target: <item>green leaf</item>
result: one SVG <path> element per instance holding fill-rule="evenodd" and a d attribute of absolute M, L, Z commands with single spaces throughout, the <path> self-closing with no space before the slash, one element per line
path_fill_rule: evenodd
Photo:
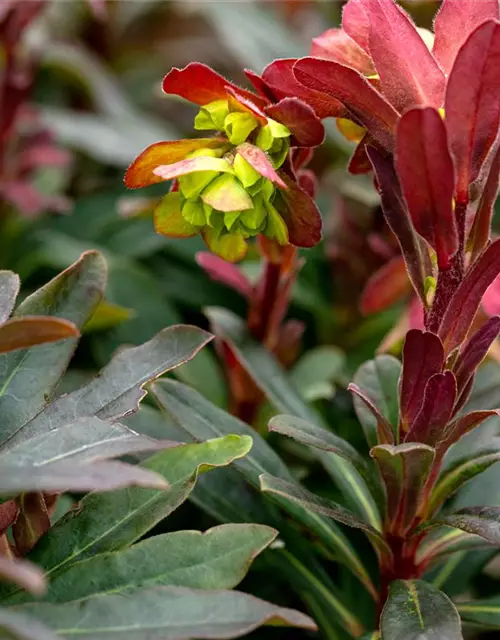
<path fill-rule="evenodd" d="M 107 638 L 118 640 L 149 640 L 156 637 L 165 640 L 187 640 L 191 638 L 234 638 L 248 633 L 262 625 L 292 626 L 315 630 L 315 624 L 309 617 L 296 611 L 279 607 L 237 591 L 202 591 L 173 587 L 157 587 L 128 593 L 99 596 L 62 605 L 52 604 L 30 604 L 15 608 L 21 612 L 27 612 L 49 625 L 66 638 L 78 637 L 84 640 L 95 640 Z"/>
<path fill-rule="evenodd" d="M 432 514 L 448 499 L 454 495 L 463 485 L 483 472 L 491 466 L 500 460 L 500 438 L 494 438 L 498 444 L 479 451 L 471 456 L 462 457 L 454 461 L 441 475 L 431 494 L 428 507 L 428 513 Z"/>
<path fill-rule="evenodd" d="M 79 492 L 98 491 L 108 491 L 134 485 L 142 487 L 153 487 L 165 490 L 168 486 L 161 476 L 142 468 L 115 461 L 100 461 L 84 464 L 76 464 L 72 462 L 62 461 L 39 466 L 30 465 L 3 464 L 0 468 L 0 495 L 9 498 L 15 497 L 21 493 L 34 492 L 61 493 L 67 491 Z"/>
<path fill-rule="evenodd" d="M 255 557 L 269 545 L 277 535 L 277 531 L 269 527 L 255 524 L 228 524 L 216 527 L 204 533 L 197 531 L 182 531 L 154 536 L 118 552 L 101 554 L 75 564 L 62 571 L 51 580 L 45 601 L 57 603 L 80 599 L 95 595 L 153 586 L 174 586 L 201 589 L 233 589 L 244 578 Z"/>
<path fill-rule="evenodd" d="M 185 501 L 194 487 L 198 474 L 213 467 L 224 466 L 247 454 L 251 447 L 251 438 L 231 435 L 202 443 L 183 445 L 157 453 L 144 463 L 144 467 L 164 476 L 170 487 L 168 491 L 161 492 L 138 488 L 125 489 L 107 494 L 91 494 L 82 499 L 79 512 L 70 512 L 60 520 L 44 535 L 29 556 L 32 561 L 43 567 L 47 575 L 95 554 L 119 550 L 133 543 Z"/>
<path fill-rule="evenodd" d="M 76 346 L 77 339 L 73 338 L 61 342 L 0 355 L 0 411 L 2 418 L 0 441 L 4 441 L 15 435 L 23 425 L 41 411 L 52 394 L 67 366 Z M 80 329 L 94 312 L 102 297 L 106 281 L 106 265 L 101 255 L 96 252 L 86 252 L 80 260 L 25 300 L 16 311 L 14 317 L 20 317 L 30 315 L 48 315 L 63 318 L 72 322 Z"/>
<path fill-rule="evenodd" d="M 39 466 L 63 461 L 76 463 L 89 462 L 110 458 L 143 451 L 154 451 L 178 444 L 168 441 L 158 441 L 138 434 L 123 425 L 90 417 L 73 422 L 26 440 L 0 453 L 0 465 L 34 465 Z"/>
<path fill-rule="evenodd" d="M 484 539 L 479 536 L 462 531 L 458 529 L 452 529 L 445 527 L 434 531 L 431 531 L 420 545 L 417 554 L 417 562 L 421 563 L 437 557 L 453 553 L 467 549 L 471 549 L 484 547 L 488 544 Z"/>
<path fill-rule="evenodd" d="M 354 377 L 353 382 L 364 391 L 373 403 L 396 431 L 398 424 L 399 414 L 398 383 L 401 371 L 401 363 L 396 358 L 386 355 L 381 355 L 372 360 L 365 363 L 359 368 Z M 377 419 L 360 398 L 354 396 L 353 401 L 357 416 L 363 428 L 366 439 L 370 447 L 377 445 Z"/>
<path fill-rule="evenodd" d="M 206 311 L 217 335 L 231 344 L 231 348 L 257 385 L 279 411 L 298 417 L 315 424 L 321 424 L 321 419 L 317 413 L 305 403 L 298 392 L 291 384 L 286 374 L 274 356 L 261 345 L 250 338 L 241 319 L 225 309 L 211 308 Z M 381 524 L 379 509 L 364 480 L 350 462 L 339 458 L 337 454 L 329 452 L 319 452 L 314 450 L 314 454 L 320 461 L 342 491 L 350 497 L 353 508 L 374 527 L 380 530 Z"/>
<path fill-rule="evenodd" d="M 84 325 L 84 332 L 87 333 L 113 328 L 122 323 L 128 320 L 134 316 L 134 311 L 123 307 L 105 300 L 104 299 L 97 308 L 95 312 L 88 322 Z"/>
<path fill-rule="evenodd" d="M 112 420 L 135 411 L 146 393 L 142 387 L 145 383 L 181 365 L 192 357 L 211 340 L 213 336 L 195 327 L 180 325 L 165 329 L 148 342 L 142 345 L 124 350 L 117 354 L 96 378 L 83 387 L 54 401 L 25 426 L 11 442 L 18 442 L 61 426 L 76 419 L 94 415 Z"/>
<path fill-rule="evenodd" d="M 372 448 L 370 454 L 377 462 L 386 487 L 387 499 L 387 512 L 389 521 L 395 525 L 399 533 L 404 533 L 410 525 L 418 510 L 422 491 L 425 485 L 435 457 L 435 450 L 427 445 L 419 443 L 405 443 L 397 446 L 389 445 L 379 445 Z"/>
<path fill-rule="evenodd" d="M 235 463 L 234 468 L 238 469 L 254 487 L 260 488 L 259 476 L 265 472 L 285 480 L 292 480 L 292 476 L 286 466 L 273 450 L 258 433 L 254 431 L 245 423 L 214 406 L 198 393 L 179 383 L 169 380 L 160 380 L 151 385 L 150 392 L 167 417 L 174 420 L 184 430 L 197 440 L 202 440 L 227 433 L 252 434 L 254 445 L 250 454 L 244 459 Z M 373 587 L 369 575 L 355 550 L 343 532 L 333 523 L 311 511 L 295 506 L 293 513 L 294 517 L 305 526 L 311 529 L 322 541 L 331 550 L 347 565 L 373 593 Z"/>
<path fill-rule="evenodd" d="M 399 580 L 391 583 L 388 599 L 384 607 L 381 618 L 381 629 L 383 640 L 448 640 L 463 640 L 459 615 L 455 607 L 446 595 L 431 585 L 423 581 L 417 580 L 407 581 Z"/>
<path fill-rule="evenodd" d="M 474 627 L 489 630 L 500 630 L 500 596 L 468 602 L 463 602 L 457 603 L 457 609 L 465 625 L 473 625 Z"/>
<path fill-rule="evenodd" d="M 431 528 L 437 526 L 449 526 L 481 537 L 485 540 L 496 545 L 500 545 L 500 507 L 469 507 L 447 516 L 430 521 L 424 528 Z"/>
<path fill-rule="evenodd" d="M 60 637 L 36 620 L 30 618 L 21 613 L 17 613 L 4 609 L 0 609 L 0 633 L 3 638 L 11 640 L 60 640 Z"/>
<path fill-rule="evenodd" d="M 20 281 L 17 275 L 9 271 L 0 271 L 0 325 L 7 321 L 14 307 L 20 286 Z"/>
<path fill-rule="evenodd" d="M 313 401 L 319 399 L 332 397 L 334 394 L 334 387 L 332 383 L 340 376 L 345 364 L 345 356 L 341 350 L 332 346 L 320 346 L 312 349 L 306 352 L 298 361 L 293 368 L 290 374 L 291 384 L 300 391 L 303 398 L 307 401 Z"/>
<path fill-rule="evenodd" d="M 312 493 L 295 483 L 285 481 L 269 475 L 263 474 L 261 478 L 261 490 L 265 493 L 270 493 L 282 507 L 289 511 L 288 502 L 296 503 L 312 511 L 326 516 L 349 527 L 360 529 L 366 534 L 379 554 L 390 556 L 391 552 L 381 534 L 367 523 L 360 520 L 348 510 L 341 505 Z"/>

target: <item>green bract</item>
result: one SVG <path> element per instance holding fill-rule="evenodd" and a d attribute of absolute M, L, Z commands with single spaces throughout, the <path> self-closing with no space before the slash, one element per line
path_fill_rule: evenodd
<path fill-rule="evenodd" d="M 288 243 L 288 231 L 284 221 L 274 205 L 277 188 L 270 179 L 264 176 L 266 163 L 273 170 L 277 169 L 284 163 L 290 147 L 290 132 L 286 126 L 267 118 L 265 124 L 253 113 L 237 110 L 227 100 L 218 100 L 201 108 L 195 119 L 195 129 L 200 130 L 216 130 L 222 132 L 228 139 L 217 148 L 201 148 L 187 154 L 183 162 L 188 172 L 177 175 L 178 190 L 165 196 L 156 212 L 156 227 L 159 232 L 180 237 L 201 233 L 211 250 L 228 260 L 238 260 L 246 253 L 246 238 L 263 234 L 283 245 Z M 261 155 L 260 162 L 244 156 L 244 149 L 239 145 L 252 145 L 254 153 Z M 198 163 L 186 163 L 197 158 Z"/>

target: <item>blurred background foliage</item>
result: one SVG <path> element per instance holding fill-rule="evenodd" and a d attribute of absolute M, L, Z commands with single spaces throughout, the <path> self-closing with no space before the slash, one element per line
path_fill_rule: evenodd
<path fill-rule="evenodd" d="M 51 166 L 39 165 L 33 179 L 40 193 L 64 199 L 64 213 L 50 207 L 41 215 L 23 213 L 12 206 L 0 208 L 0 268 L 19 272 L 25 295 L 76 260 L 85 249 L 98 248 L 108 260 L 109 278 L 105 301 L 89 325 L 61 391 L 74 388 L 105 364 L 120 346 L 143 343 L 164 327 L 181 321 L 209 327 L 203 310 L 208 306 L 226 307 L 244 318 L 247 304 L 239 294 L 210 279 L 194 258 L 204 248 L 199 238 L 178 241 L 155 235 L 150 214 L 156 197 L 166 192 L 164 184 L 139 193 L 127 192 L 122 182 L 125 169 L 144 147 L 156 141 L 192 137 L 193 106 L 161 95 L 161 78 L 174 66 L 181 67 L 194 60 L 208 64 L 237 83 L 245 84 L 243 68 L 260 71 L 274 59 L 308 54 L 311 38 L 340 22 L 342 3 L 322 0 L 217 1 L 113 0 L 91 4 L 78 0 L 48 1 L 19 43 L 20 53 L 34 61 L 34 82 L 30 103 L 42 127 L 51 132 L 56 146 L 70 152 L 70 161 Z M 349 176 L 345 169 L 354 145 L 344 140 L 333 121 L 327 123 L 328 141 L 315 155 L 312 166 L 319 178 L 319 204 L 324 220 L 324 242 L 304 254 L 306 260 L 294 289 L 289 315 L 306 323 L 302 354 L 290 375 L 303 398 L 316 403 L 339 434 L 363 449 L 363 440 L 345 386 L 361 363 L 373 357 L 390 330 L 401 322 L 404 302 L 366 318 L 359 312 L 359 298 L 369 277 L 391 257 L 391 245 L 370 176 Z M 500 594 L 500 572 L 491 552 L 477 553 L 459 552 L 435 571 L 435 583 L 455 596 L 478 567 L 487 567 L 473 583 L 478 595 Z M 217 405 L 227 408 L 226 380 L 215 351 L 207 348 L 175 374 Z M 329 482 L 318 464 L 290 442 L 270 437 L 294 470 L 318 491 L 334 496 L 340 490 Z M 263 580 L 267 567 L 264 553 L 242 587 L 272 601 L 300 607 L 284 576 Z M 500 504 L 500 466 L 494 466 L 458 496 L 460 504 Z M 500 405 L 500 366 L 492 361 L 480 373 L 470 408 L 492 408 Z M 371 606 L 350 574 L 331 561 L 324 567 L 360 615 Z M 205 528 L 215 521 L 189 503 L 169 518 L 169 528 Z M 421 26 L 430 27 L 438 2 L 403 2 Z M 147 407 L 129 423 L 158 435 L 162 428 L 155 411 Z M 479 436 L 460 445 L 477 447 L 499 432 L 499 423 L 490 420 Z M 252 280 L 258 277 L 260 262 L 255 250 L 240 267 Z M 258 637 L 297 637 L 299 631 L 257 631 Z M 270 407 L 261 409 L 261 427 L 272 412 Z M 354 545 L 362 544 L 360 535 L 348 530 Z"/>

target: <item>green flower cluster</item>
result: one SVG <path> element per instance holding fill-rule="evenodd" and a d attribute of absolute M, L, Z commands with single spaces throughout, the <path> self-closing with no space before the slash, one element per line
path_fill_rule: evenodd
<path fill-rule="evenodd" d="M 196 230 L 202 232 L 211 249 L 220 254 L 221 243 L 228 247 L 232 237 L 234 248 L 246 246 L 245 239 L 262 233 L 282 244 L 288 244 L 288 232 L 285 222 L 273 204 L 277 189 L 273 182 L 259 173 L 245 157 L 261 154 L 275 170 L 285 162 L 289 149 L 290 131 L 284 125 L 269 119 L 265 125 L 248 111 L 232 111 L 228 101 L 219 100 L 201 108 L 195 119 L 195 129 L 200 130 L 213 130 L 223 133 L 227 139 L 217 148 L 201 148 L 186 156 L 186 161 L 199 160 L 193 164 L 194 170 L 178 177 L 179 204 L 183 219 Z"/>

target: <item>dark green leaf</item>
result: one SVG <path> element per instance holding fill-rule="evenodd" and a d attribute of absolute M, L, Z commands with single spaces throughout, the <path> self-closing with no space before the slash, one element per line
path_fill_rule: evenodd
<path fill-rule="evenodd" d="M 180 325 L 165 329 L 148 342 L 140 346 L 127 349 L 118 353 L 96 378 L 85 386 L 67 395 L 58 398 L 27 424 L 12 442 L 18 442 L 61 426 L 76 419 L 94 415 L 104 419 L 115 419 L 135 411 L 145 394 L 143 387 L 145 383 L 181 365 L 195 355 L 212 337 L 207 333 L 196 327 Z"/>
<path fill-rule="evenodd" d="M 61 342 L 0 355 L 0 410 L 2 419 L 0 440 L 5 441 L 18 432 L 26 422 L 42 410 L 66 368 L 76 346 L 76 339 L 72 338 Z M 101 300 L 106 282 L 106 265 L 101 255 L 96 252 L 88 252 L 82 256 L 80 260 L 25 300 L 17 309 L 14 318 L 29 315 L 48 315 L 63 318 L 72 322 L 80 329 L 90 317 Z"/>
<path fill-rule="evenodd" d="M 459 615 L 455 607 L 446 595 L 428 583 L 418 580 L 405 581 L 399 580 L 391 583 L 388 599 L 383 610 L 381 620 L 381 632 L 384 640 L 436 640 L 463 640 Z"/>
<path fill-rule="evenodd" d="M 216 527 L 204 533 L 197 531 L 182 531 L 154 536 L 118 552 L 100 554 L 72 565 L 52 578 L 45 601 L 60 603 L 112 592 L 116 593 L 124 590 L 164 585 L 202 589 L 232 589 L 243 579 L 255 557 L 273 541 L 278 533 L 270 527 L 254 524 L 228 524 Z"/>
<path fill-rule="evenodd" d="M 309 617 L 296 611 L 281 608 L 238 591 L 202 591 L 173 587 L 158 587 L 121 594 L 98 596 L 85 600 L 62 604 L 30 604 L 16 607 L 16 611 L 29 613 L 50 626 L 66 638 L 76 637 L 85 640 L 150 640 L 155 637 L 164 640 L 187 640 L 191 638 L 234 638 L 250 632 L 261 625 L 270 624 L 299 627 L 314 630 L 316 625 Z"/>
<path fill-rule="evenodd" d="M 486 630 L 500 630 L 500 596 L 469 602 L 465 602 L 457 603 L 457 609 L 465 625 L 469 624 Z"/>
<path fill-rule="evenodd" d="M 299 360 L 293 368 L 290 374 L 290 379 L 293 386 L 298 389 L 304 399 L 308 401 L 313 401 L 322 398 L 332 397 L 334 393 L 334 388 L 333 383 L 341 374 L 345 364 L 345 356 L 341 350 L 332 346 L 322 346 L 307 351 Z"/>
<path fill-rule="evenodd" d="M 427 527 L 433 527 L 442 525 L 452 527 L 481 537 L 493 544 L 500 545 L 500 507 L 495 507 L 469 507 L 447 516 L 430 521 Z"/>

